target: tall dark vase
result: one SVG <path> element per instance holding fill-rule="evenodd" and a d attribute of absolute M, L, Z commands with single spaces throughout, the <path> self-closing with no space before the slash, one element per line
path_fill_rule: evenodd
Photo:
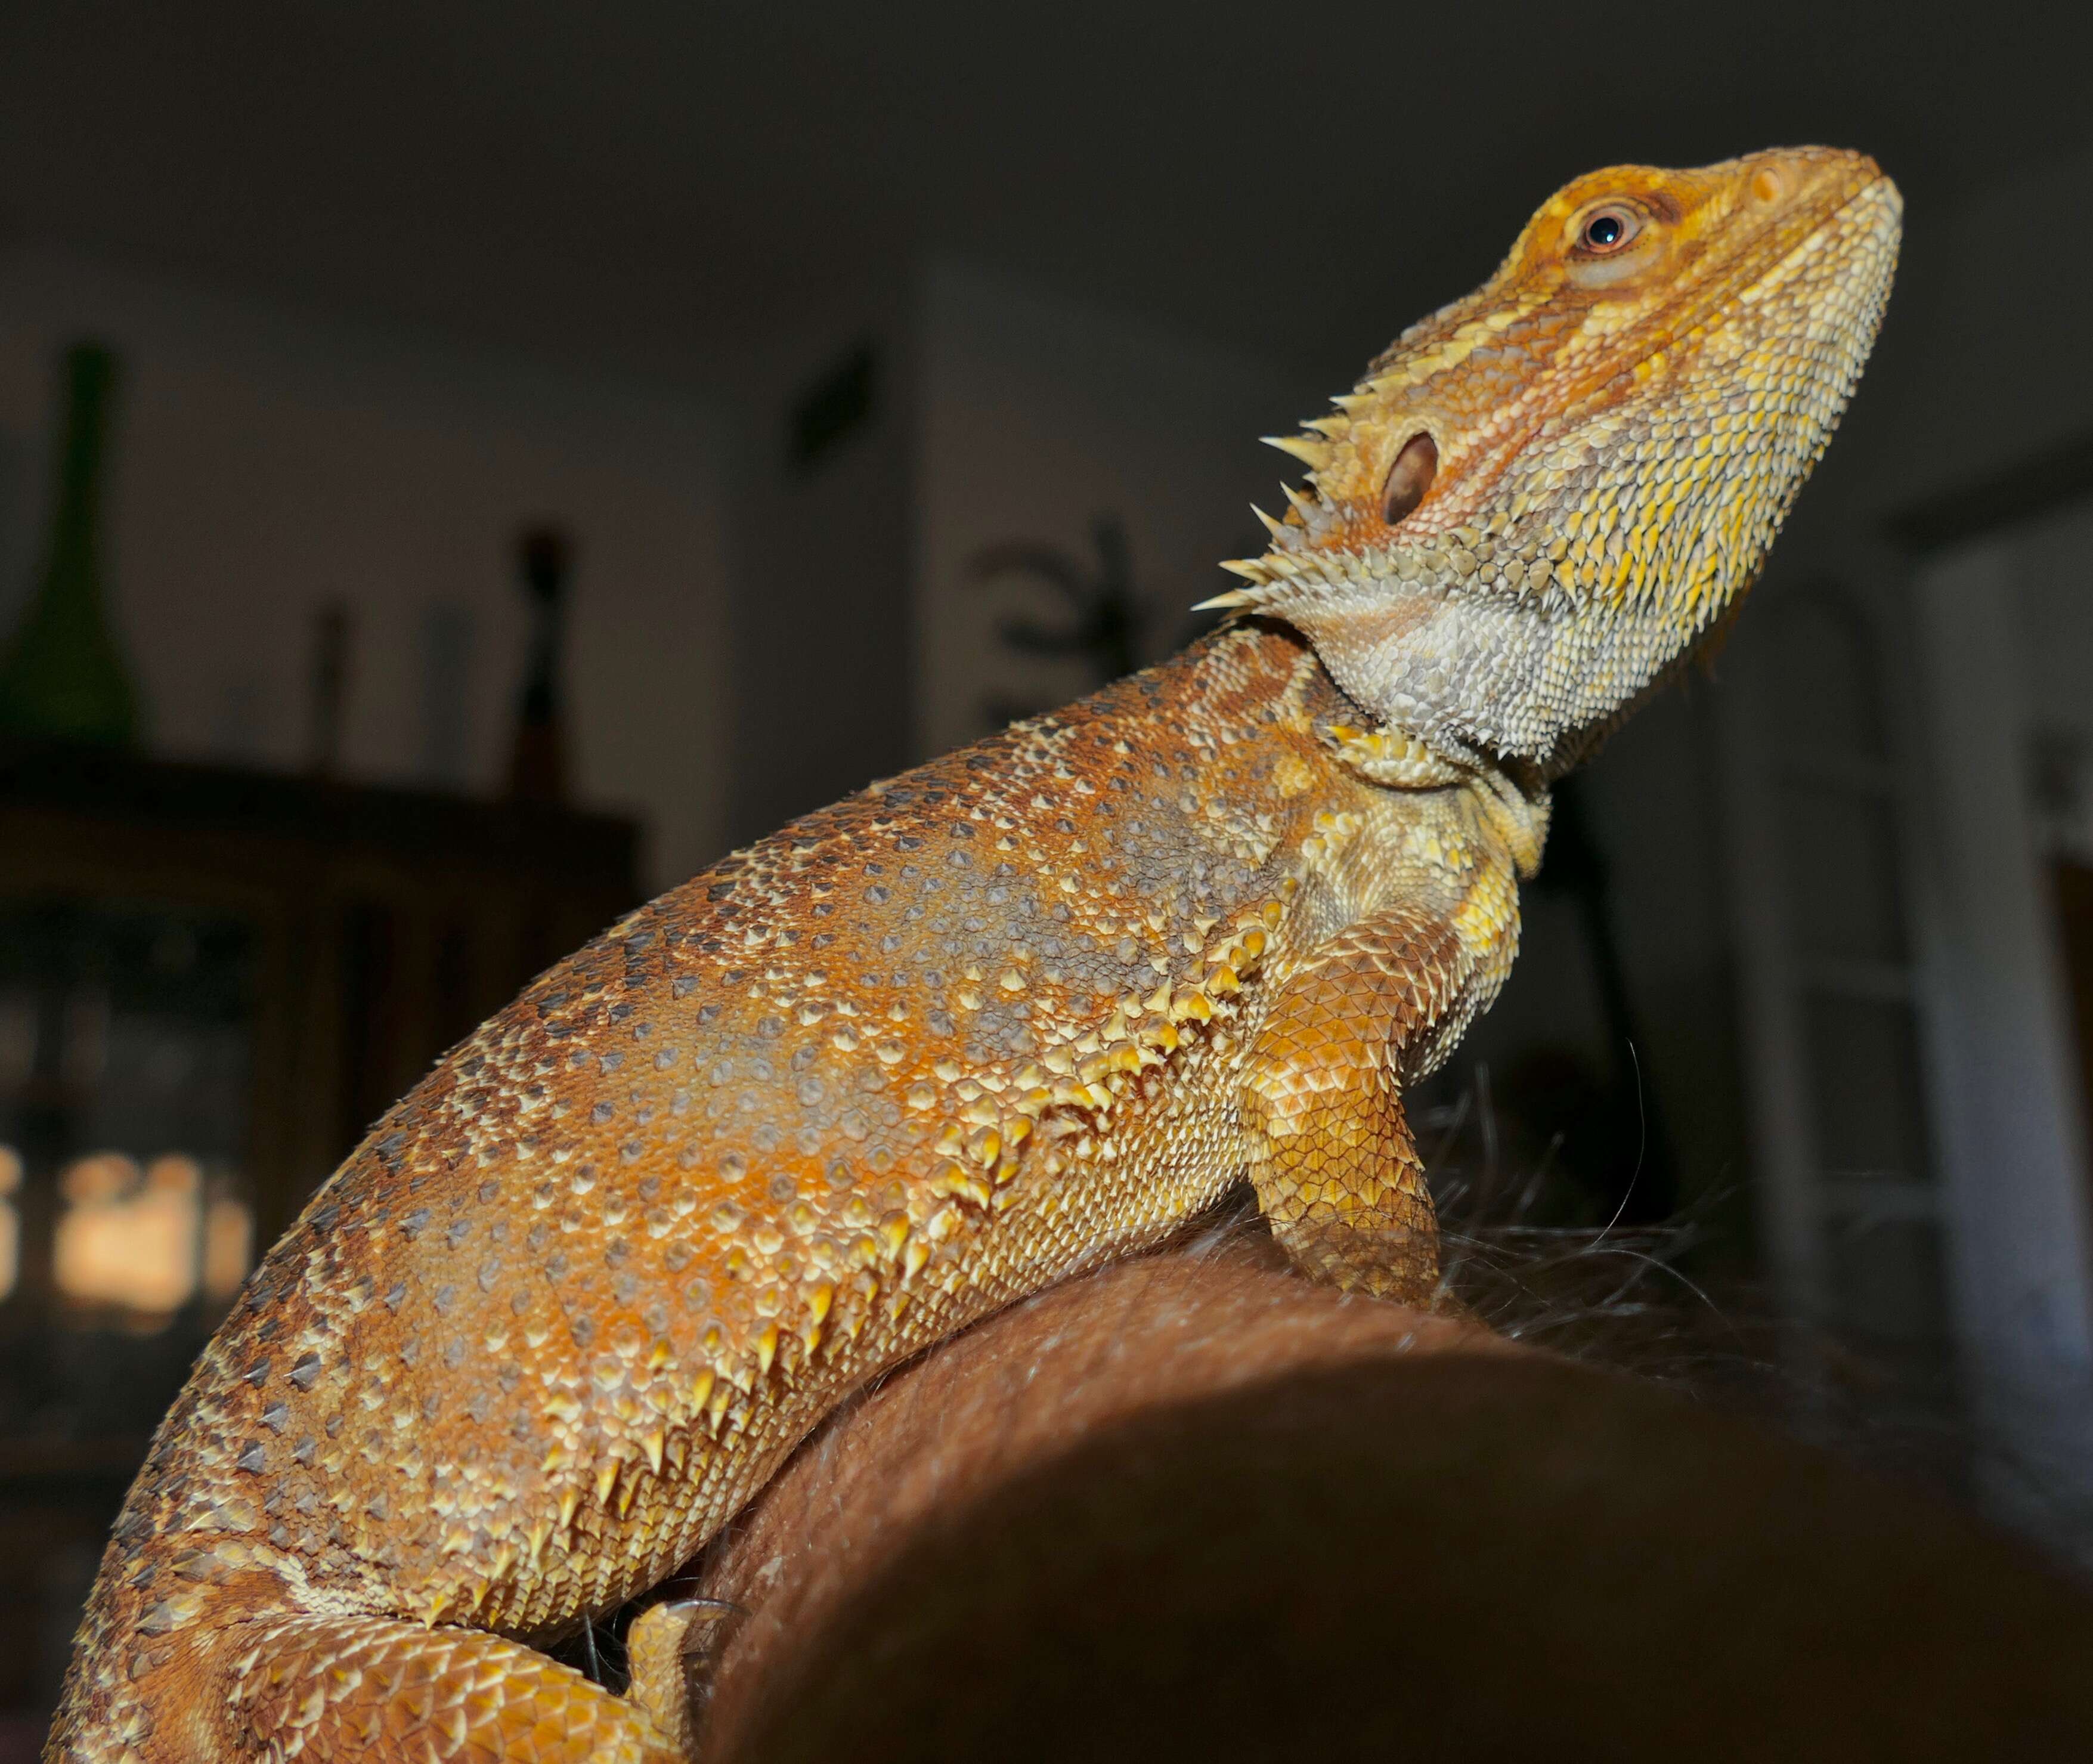
<path fill-rule="evenodd" d="M 568 779 L 567 739 L 560 691 L 560 669 L 564 607 L 570 553 L 566 535 L 557 528 L 539 527 L 525 531 L 518 545 L 521 574 L 531 609 L 531 632 L 525 683 L 519 698 L 509 777 L 509 793 L 513 800 L 549 804 L 565 801 Z"/>
<path fill-rule="evenodd" d="M 98 544 L 106 448 L 116 379 L 115 362 L 106 348 L 82 343 L 68 350 L 64 359 L 66 406 L 55 472 L 56 495 L 40 583 L 15 631 L 0 653 L 0 732 L 24 738 L 128 746 L 137 739 L 138 706 L 132 678 L 109 626 Z"/>

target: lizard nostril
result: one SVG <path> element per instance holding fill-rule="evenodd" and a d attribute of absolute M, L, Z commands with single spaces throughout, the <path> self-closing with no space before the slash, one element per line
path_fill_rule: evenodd
<path fill-rule="evenodd" d="M 1429 490 L 1436 475 L 1437 453 L 1435 442 L 1428 433 L 1419 431 L 1406 442 L 1392 466 L 1384 484 L 1382 511 L 1384 522 L 1392 527 L 1413 511 Z"/>
<path fill-rule="evenodd" d="M 1755 173 L 1751 181 L 1752 193 L 1762 203 L 1770 203 L 1778 200 L 1784 192 L 1784 183 L 1779 173 L 1771 167 L 1762 167 Z"/>

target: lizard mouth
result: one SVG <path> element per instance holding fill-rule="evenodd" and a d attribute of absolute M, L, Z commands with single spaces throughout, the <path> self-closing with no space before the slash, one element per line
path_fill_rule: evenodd
<path fill-rule="evenodd" d="M 1894 215 L 1900 217 L 1904 206 L 1900 189 L 1887 175 L 1875 168 L 1874 176 L 1859 188 L 1835 211 L 1835 215 L 1843 215 L 1861 202 L 1877 199 L 1886 200 Z"/>
<path fill-rule="evenodd" d="M 1887 238 L 1893 247 L 1900 235 L 1904 203 L 1900 191 L 1892 179 L 1870 163 L 1873 174 L 1821 217 L 1802 239 L 1753 287 L 1753 297 L 1762 297 L 1765 290 L 1806 273 L 1809 265 L 1820 255 L 1823 243 L 1835 235 L 1855 230 Z"/>

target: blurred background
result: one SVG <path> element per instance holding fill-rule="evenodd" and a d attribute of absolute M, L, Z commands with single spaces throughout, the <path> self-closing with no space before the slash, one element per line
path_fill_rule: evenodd
<path fill-rule="evenodd" d="M 15 4 L 0 11 L 0 1705 L 33 1746 L 108 1523 L 158 1416 L 254 1258 L 372 1118 L 446 1045 L 615 913 L 796 813 L 1170 651 L 1291 467 L 1254 441 L 1317 412 L 1402 325 L 1486 276 L 1534 206 L 1570 176 L 1618 159 L 1692 164 L 1772 144 L 1819 140 L 1874 152 L 1908 195 L 1906 260 L 1876 365 L 1728 649 L 1643 712 L 1566 794 L 1510 987 L 1417 1104 L 1440 1185 L 1475 1216 L 1539 1231 L 1670 1229 L 1679 1302 L 1778 1325 L 1757 1341 L 1799 1424 L 1878 1441 L 2068 1558 L 2093 1554 L 2093 1303 L 2086 1128 L 2093 1042 L 2093 371 L 2084 48 L 2056 10 L 2008 1 L 1937 27 L 1909 7 L 1275 7 L 599 3 Z"/>

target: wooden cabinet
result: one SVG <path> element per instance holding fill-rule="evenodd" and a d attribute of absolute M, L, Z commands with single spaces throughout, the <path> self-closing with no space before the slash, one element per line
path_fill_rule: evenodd
<path fill-rule="evenodd" d="M 250 1263 L 384 1108 L 527 980 L 637 903 L 635 826 L 618 817 L 61 750 L 0 750 L 0 1709 L 19 1710 L 18 1737 L 46 1708 L 102 1535 L 156 1422 Z"/>

